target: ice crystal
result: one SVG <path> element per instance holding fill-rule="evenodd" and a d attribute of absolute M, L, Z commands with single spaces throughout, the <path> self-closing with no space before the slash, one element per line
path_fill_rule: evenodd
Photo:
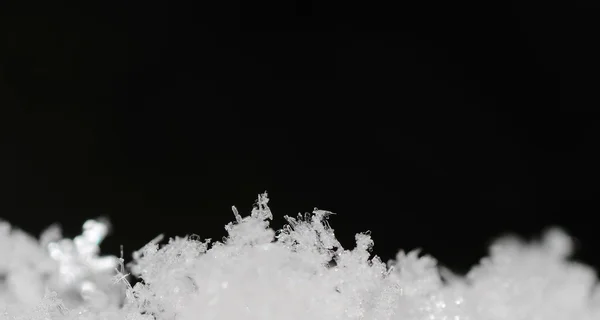
<path fill-rule="evenodd" d="M 463 277 L 437 266 L 435 259 L 418 251 L 399 252 L 394 260 L 384 263 L 376 256 L 370 257 L 375 245 L 368 232 L 356 234 L 354 249 L 346 249 L 341 245 L 327 221 L 333 213 L 316 209 L 310 214 L 286 217 L 287 225 L 276 231 L 268 227 L 273 216 L 268 206 L 268 197 L 264 193 L 258 199 L 250 215 L 243 218 L 233 206 L 234 221 L 225 226 L 227 236 L 221 241 L 202 240 L 196 236 L 174 237 L 163 244 L 161 235 L 133 254 L 133 259 L 125 265 L 123 257 L 99 256 L 99 243 L 107 235 L 108 224 L 100 219 L 86 222 L 82 236 L 63 240 L 58 226 L 52 226 L 37 240 L 5 222 L 0 223 L 0 320 L 42 319 L 47 320 L 123 320 L 253 320 L 283 319 L 288 320 L 457 320 L 600 320 L 600 288 L 592 268 L 569 260 L 573 241 L 559 229 L 548 230 L 539 241 L 528 242 L 514 237 L 500 238 L 490 248 L 490 254 Z M 128 280 L 130 275 L 140 280 L 132 286 Z"/>

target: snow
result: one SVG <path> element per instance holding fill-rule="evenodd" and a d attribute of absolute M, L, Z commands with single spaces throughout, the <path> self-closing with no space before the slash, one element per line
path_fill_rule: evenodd
<path fill-rule="evenodd" d="M 377 320 L 538 320 L 600 320 L 600 286 L 591 267 L 568 260 L 574 246 L 571 238 L 559 229 L 549 229 L 539 241 L 528 242 L 514 237 L 499 238 L 490 248 L 489 254 L 464 277 L 438 267 L 434 258 L 416 251 L 399 252 L 395 260 L 384 263 L 377 256 L 369 258 L 374 244 L 369 234 L 356 234 L 356 248 L 349 250 L 341 246 L 326 219 L 333 213 L 321 210 L 294 218 L 286 217 L 288 224 L 278 231 L 268 228 L 273 215 L 269 208 L 267 194 L 261 194 L 250 216 L 242 217 L 233 206 L 235 221 L 224 226 L 228 234 L 220 243 L 191 236 L 173 238 L 161 246 L 161 235 L 135 253 L 129 263 L 115 256 L 100 256 L 99 244 L 107 234 L 108 223 L 99 219 L 85 222 L 83 234 L 73 239 L 63 239 L 59 227 L 51 226 L 38 240 L 4 222 L 0 222 L 0 320 L 51 319 L 107 320 L 118 319 L 145 320 L 270 320 L 349 320 L 354 319 Z M 133 276 L 141 280 L 132 286 L 128 281 Z"/>

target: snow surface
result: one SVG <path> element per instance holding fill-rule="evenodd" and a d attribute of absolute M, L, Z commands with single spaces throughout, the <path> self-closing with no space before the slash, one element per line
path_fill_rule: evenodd
<path fill-rule="evenodd" d="M 352 319 L 383 320 L 600 320 L 600 287 L 592 268 L 568 260 L 574 246 L 569 236 L 557 228 L 547 231 L 540 241 L 529 242 L 509 237 L 499 239 L 491 246 L 489 254 L 465 276 L 454 275 L 438 267 L 435 259 L 415 251 L 398 253 L 396 259 L 386 264 L 378 258 L 369 258 L 373 242 L 368 234 L 356 234 L 356 248 L 348 250 L 341 247 L 327 221 L 330 212 L 317 210 L 310 214 L 287 218 L 288 224 L 277 232 L 268 227 L 272 214 L 267 204 L 267 194 L 259 196 L 250 216 L 242 217 L 234 207 L 235 221 L 225 226 L 228 236 L 221 242 L 202 241 L 194 237 L 175 238 L 160 246 L 160 236 L 135 253 L 132 261 L 126 265 L 117 256 L 99 256 L 99 244 L 107 233 L 106 222 L 91 220 L 85 223 L 83 234 L 73 239 L 63 239 L 58 228 L 52 225 L 38 240 L 4 222 L 0 222 L 0 320 L 6 319 L 155 320 L 348 320 Z M 133 276 L 141 280 L 131 286 Z"/>

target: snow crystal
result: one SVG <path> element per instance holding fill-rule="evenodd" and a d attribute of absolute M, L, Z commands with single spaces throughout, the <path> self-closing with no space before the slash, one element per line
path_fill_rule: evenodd
<path fill-rule="evenodd" d="M 509 320 L 596 320 L 600 319 L 600 289 L 593 268 L 568 260 L 573 249 L 572 239 L 558 228 L 549 229 L 539 241 L 528 242 L 515 237 L 503 237 L 492 244 L 489 255 L 463 277 L 437 266 L 435 259 L 418 251 L 399 252 L 394 260 L 384 263 L 376 256 L 370 257 L 375 244 L 368 233 L 360 233 L 355 236 L 356 245 L 352 250 L 343 248 L 326 220 L 334 213 L 315 209 L 313 213 L 286 218 L 288 224 L 278 231 L 268 227 L 272 216 L 266 194 L 261 194 L 250 215 L 244 217 L 232 206 L 234 221 L 225 226 L 227 236 L 221 241 L 200 240 L 197 236 L 176 237 L 161 245 L 161 235 L 133 254 L 133 260 L 126 264 L 122 256 L 99 256 L 99 245 L 108 232 L 107 221 L 90 220 L 85 223 L 83 233 L 73 239 L 63 239 L 59 227 L 52 226 L 37 240 L 3 221 L 0 225 L 0 320 L 42 319 L 47 320 L 123 320 L 250 320 L 254 319 L 317 320 Z M 140 280 L 132 286 L 129 281 L 132 276 Z"/>

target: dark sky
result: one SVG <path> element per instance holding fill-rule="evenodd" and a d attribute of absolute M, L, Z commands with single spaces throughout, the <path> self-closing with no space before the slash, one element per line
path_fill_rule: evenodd
<path fill-rule="evenodd" d="M 231 204 L 247 214 L 258 193 L 269 190 L 276 227 L 283 224 L 283 216 L 309 211 L 316 207 L 339 213 L 329 220 L 344 244 L 351 247 L 355 233 L 371 229 L 377 254 L 388 260 L 399 249 L 421 247 L 458 271 L 478 261 L 492 237 L 511 231 L 531 237 L 551 225 L 562 225 L 579 240 L 578 258 L 599 267 L 597 238 L 598 190 L 598 73 L 599 5 L 594 1 L 573 1 L 560 5 L 539 1 L 509 1 L 497 6 L 480 2 L 424 2 L 392 6 L 376 2 L 346 2 L 325 6 L 307 1 L 228 2 L 88 1 L 78 2 L 48 1 L 38 4 L 12 1 L 0 3 L 0 217 L 36 234 L 53 221 L 61 222 L 68 236 L 77 234 L 84 219 L 107 214 L 116 226 L 103 248 L 116 254 L 121 243 L 129 253 L 162 232 L 169 236 L 193 233 L 218 240 L 226 234 L 222 226 L 233 219 Z"/>

